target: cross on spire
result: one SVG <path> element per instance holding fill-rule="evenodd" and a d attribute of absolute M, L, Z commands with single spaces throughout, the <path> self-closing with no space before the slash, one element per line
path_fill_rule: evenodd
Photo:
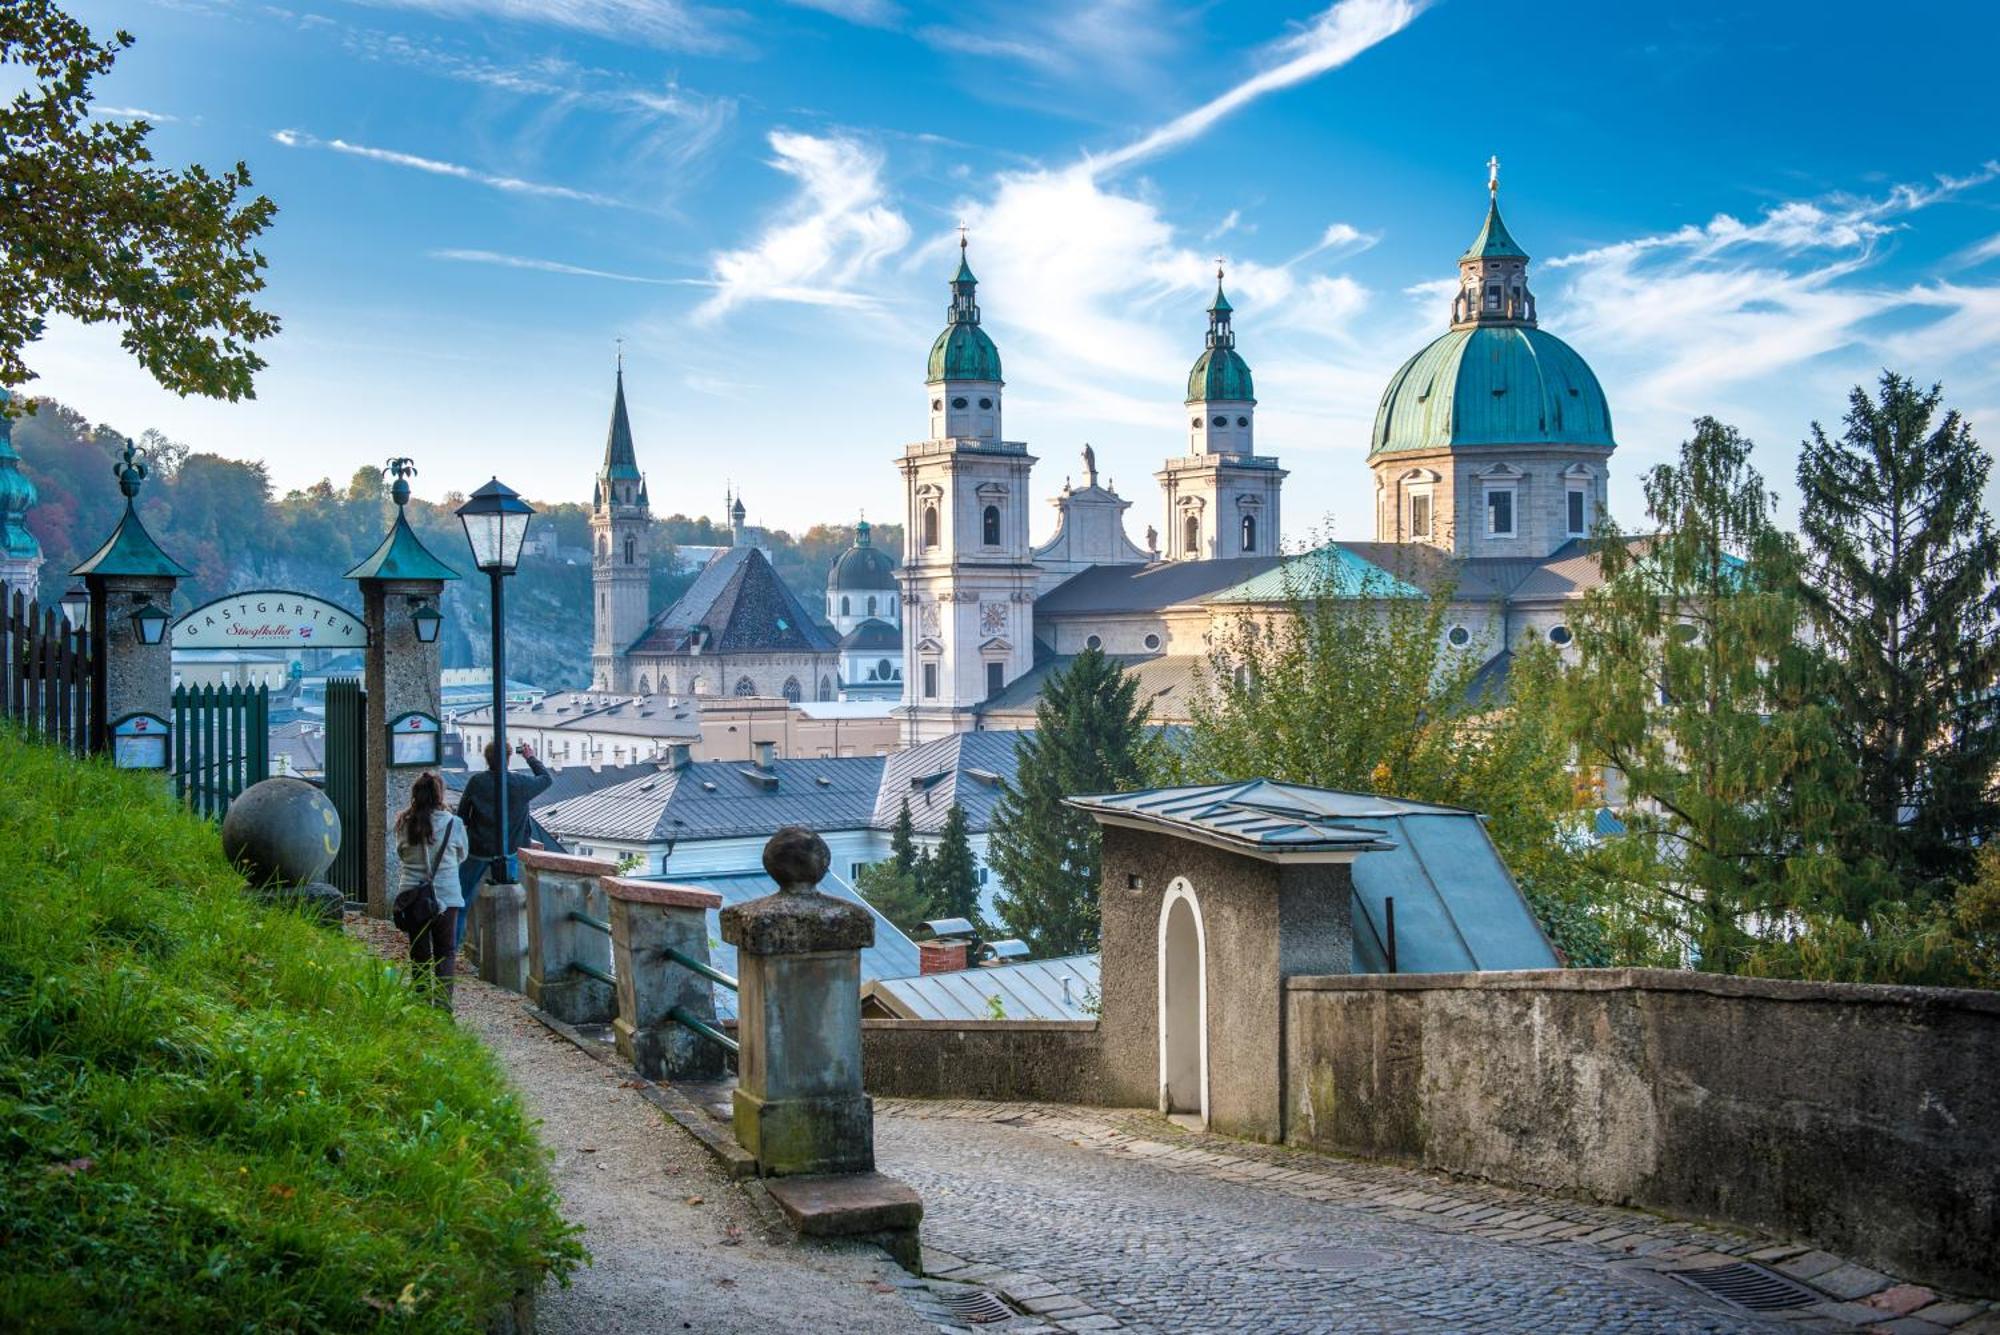
<path fill-rule="evenodd" d="M 623 344 L 624 340 L 622 336 L 618 336 L 614 340 L 616 347 L 616 362 L 617 370 L 622 374 Z"/>
<path fill-rule="evenodd" d="M 966 250 L 968 242 L 968 228 L 966 223 L 962 219 L 957 226 L 957 230 L 959 235 L 959 241 L 962 253 Z"/>
<path fill-rule="evenodd" d="M 1497 198 L 1498 176 L 1500 163 L 1497 155 L 1489 157 L 1487 164 L 1489 171 L 1489 194 Z"/>

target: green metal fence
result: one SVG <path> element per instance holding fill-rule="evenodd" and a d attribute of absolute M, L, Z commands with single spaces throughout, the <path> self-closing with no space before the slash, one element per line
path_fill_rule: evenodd
<path fill-rule="evenodd" d="M 343 892 L 351 903 L 366 900 L 365 857 L 370 839 L 364 784 L 366 696 L 359 678 L 339 677 L 328 680 L 326 702 L 325 790 L 340 818 L 342 834 L 340 848 L 329 872 L 329 881 Z"/>
<path fill-rule="evenodd" d="M 220 821 L 232 799 L 245 788 L 269 776 L 269 706 L 266 686 L 178 687 L 173 692 L 173 772 L 176 791 L 197 813 Z"/>

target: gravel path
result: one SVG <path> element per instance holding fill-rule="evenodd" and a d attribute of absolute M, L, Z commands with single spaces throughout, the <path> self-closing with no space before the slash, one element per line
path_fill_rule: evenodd
<path fill-rule="evenodd" d="M 902 1274 L 876 1249 L 802 1244 L 768 1227 L 744 1191 L 720 1174 L 707 1152 L 630 1087 L 615 1070 L 589 1057 L 523 1013 L 521 997 L 460 976 L 455 1011 L 458 1023 L 488 1043 L 526 1103 L 553 1155 L 552 1174 L 570 1221 L 581 1225 L 593 1262 L 574 1276 L 569 1290 L 546 1289 L 539 1300 L 538 1329 L 544 1335 L 590 1332 L 763 1332 L 810 1329 L 817 1335 L 927 1330 L 891 1282 Z M 401 955 L 403 938 L 387 925 L 348 917 L 349 929 L 384 954 Z"/>

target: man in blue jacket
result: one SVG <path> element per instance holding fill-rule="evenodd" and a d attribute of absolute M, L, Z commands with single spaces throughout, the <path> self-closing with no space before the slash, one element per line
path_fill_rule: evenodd
<path fill-rule="evenodd" d="M 465 824 L 469 853 L 462 861 L 459 872 L 464 903 L 453 948 L 455 953 L 463 936 L 477 891 L 489 867 L 500 855 L 497 792 L 494 784 L 495 744 L 489 741 L 485 748 L 486 768 L 469 776 L 456 812 Z M 507 773 L 508 849 L 519 849 L 529 841 L 529 802 L 550 787 L 553 778 L 525 742 L 514 748 L 529 766 L 529 774 Z"/>

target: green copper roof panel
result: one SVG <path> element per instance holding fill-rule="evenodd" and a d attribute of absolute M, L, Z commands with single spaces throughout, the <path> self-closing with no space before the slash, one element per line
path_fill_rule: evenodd
<path fill-rule="evenodd" d="M 1273 568 L 1209 597 L 1211 602 L 1262 603 L 1290 601 L 1300 597 L 1375 598 L 1413 598 L 1425 596 L 1416 586 L 1335 542 L 1289 559 Z"/>
<path fill-rule="evenodd" d="M 1000 383 L 1002 379 L 1000 356 L 992 340 L 976 323 L 952 323 L 938 337 L 929 353 L 927 381 L 962 380 Z"/>
<path fill-rule="evenodd" d="M 346 574 L 347 579 L 416 580 L 454 580 L 459 578 L 458 573 L 433 555 L 412 530 L 400 509 L 392 529 L 373 554 Z"/>
<path fill-rule="evenodd" d="M 1488 259 L 1511 259 L 1528 260 L 1528 254 L 1513 240 L 1500 215 L 1496 197 L 1491 203 L 1482 229 L 1463 256 L 1461 260 Z"/>
<path fill-rule="evenodd" d="M 143 526 L 129 499 L 126 510 L 113 533 L 97 551 L 71 571 L 72 575 L 135 576 L 186 578 L 192 573 L 164 553 Z"/>
<path fill-rule="evenodd" d="M 1188 382 L 1188 401 L 1255 401 L 1251 371 L 1244 359 L 1231 347 L 1215 347 L 1204 350 L 1191 369 Z"/>
<path fill-rule="evenodd" d="M 1556 444 L 1615 447 L 1609 409 L 1600 384 L 1584 359 L 1563 341 L 1537 328 L 1522 326 L 1483 326 L 1449 331 L 1412 357 L 1392 378 L 1380 402 L 1371 439 L 1370 456 L 1462 446 Z"/>

